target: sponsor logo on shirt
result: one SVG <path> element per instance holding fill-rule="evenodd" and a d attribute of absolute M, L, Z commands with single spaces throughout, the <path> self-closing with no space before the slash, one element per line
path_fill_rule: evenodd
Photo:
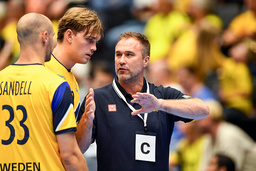
<path fill-rule="evenodd" d="M 109 104 L 108 107 L 108 111 L 111 112 L 116 112 L 117 111 L 116 108 L 116 104 Z"/>

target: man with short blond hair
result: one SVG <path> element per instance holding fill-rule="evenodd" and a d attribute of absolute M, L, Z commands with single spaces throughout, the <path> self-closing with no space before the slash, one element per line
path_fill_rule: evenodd
<path fill-rule="evenodd" d="M 28 13 L 21 18 L 17 25 L 17 34 L 21 49 L 20 56 L 17 62 L 7 67 L 0 72 L 0 128 L 1 132 L 0 137 L 0 168 L 4 170 L 29 170 L 62 171 L 66 170 L 71 171 L 88 171 L 86 162 L 78 146 L 75 135 L 76 127 L 76 122 L 74 113 L 72 95 L 68 83 L 50 71 L 44 66 L 44 62 L 50 60 L 52 50 L 54 30 L 51 22 L 46 16 L 36 13 Z"/>

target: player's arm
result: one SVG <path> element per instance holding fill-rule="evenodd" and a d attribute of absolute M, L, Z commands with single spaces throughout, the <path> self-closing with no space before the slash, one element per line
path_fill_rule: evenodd
<path fill-rule="evenodd" d="M 204 118 L 209 115 L 209 107 L 201 100 L 196 98 L 182 99 L 157 99 L 154 95 L 146 93 L 137 93 L 136 95 L 132 95 L 134 99 L 130 102 L 135 103 L 139 103 L 142 107 L 142 108 L 131 113 L 134 115 L 141 113 L 146 113 L 151 112 L 154 110 L 160 110 L 169 113 L 171 113 L 177 116 L 190 119 L 200 119 Z"/>
<path fill-rule="evenodd" d="M 65 133 L 56 135 L 59 146 L 60 154 L 61 159 L 64 166 L 67 171 L 86 171 L 88 170 L 86 162 L 84 157 L 79 148 L 77 144 L 76 139 L 74 132 L 69 132 Z"/>
<path fill-rule="evenodd" d="M 75 135 L 76 127 L 76 122 L 74 110 L 73 105 L 73 99 L 71 91 L 69 86 L 67 82 L 64 82 L 59 86 L 55 92 L 52 102 L 53 120 L 54 131 L 56 135 L 60 153 L 61 160 L 66 170 L 79 171 L 86 171 L 88 170 L 87 166 L 86 161 L 78 146 Z"/>
<path fill-rule="evenodd" d="M 76 136 L 77 141 L 80 148 L 83 153 L 88 149 L 91 143 L 92 132 L 94 115 L 95 109 L 94 92 L 92 88 L 89 89 L 89 94 L 87 95 L 85 100 L 84 100 L 79 112 L 79 114 L 81 113 L 83 114 L 80 121 L 79 122 L 77 127 Z"/>

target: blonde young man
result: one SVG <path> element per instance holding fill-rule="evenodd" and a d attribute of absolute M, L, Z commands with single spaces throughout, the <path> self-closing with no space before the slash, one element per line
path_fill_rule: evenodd
<path fill-rule="evenodd" d="M 75 137 L 76 125 L 71 92 L 68 83 L 54 74 L 44 67 L 44 62 L 50 60 L 52 50 L 54 30 L 50 20 L 43 15 L 35 13 L 30 13 L 23 16 L 19 21 L 17 25 L 17 33 L 21 51 L 20 56 L 17 62 L 7 67 L 0 72 L 0 128 L 1 132 L 0 137 L 0 166 L 1 170 L 30 170 L 61 171 L 67 170 L 78 171 L 88 170 L 85 160 L 79 148 Z"/>
<path fill-rule="evenodd" d="M 76 118 L 79 116 L 77 115 L 80 104 L 79 88 L 76 80 L 71 70 L 76 63 L 85 64 L 90 60 L 93 54 L 96 49 L 96 44 L 100 39 L 103 35 L 103 28 L 102 23 L 95 12 L 85 7 L 73 7 L 66 11 L 64 15 L 59 21 L 57 39 L 57 44 L 53 51 L 52 56 L 50 61 L 46 63 L 46 67 L 58 75 L 66 81 L 67 81 L 71 88 L 72 93 L 74 102 L 74 107 Z M 91 89 L 87 97 L 91 99 L 92 95 L 92 91 Z M 89 107 L 92 105 L 93 101 L 88 101 Z M 85 124 L 82 121 L 81 125 Z M 80 131 L 83 129 L 79 129 Z"/>
<path fill-rule="evenodd" d="M 78 110 L 80 106 L 79 98 L 79 88 L 76 80 L 71 70 L 76 63 L 85 64 L 90 60 L 93 54 L 96 49 L 96 44 L 100 39 L 103 35 L 103 27 L 101 22 L 95 12 L 87 8 L 83 7 L 74 7 L 69 9 L 59 21 L 57 39 L 57 44 L 53 51 L 52 56 L 50 61 L 46 63 L 46 67 L 61 77 L 68 82 L 71 88 L 74 100 L 74 106 L 75 112 L 77 117 Z"/>

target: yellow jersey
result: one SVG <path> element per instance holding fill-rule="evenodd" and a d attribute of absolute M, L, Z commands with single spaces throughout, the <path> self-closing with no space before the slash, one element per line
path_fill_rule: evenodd
<path fill-rule="evenodd" d="M 58 143 L 55 135 L 72 131 L 76 131 L 76 123 L 72 101 L 72 97 L 69 85 L 60 78 L 40 64 L 22 65 L 15 65 L 11 65 L 0 71 L 0 128 L 1 132 L 0 137 L 0 170 L 31 170 L 60 171 L 65 170 L 60 158 Z"/>
<path fill-rule="evenodd" d="M 74 108 L 76 119 L 78 115 L 78 111 L 80 107 L 80 102 L 79 87 L 74 75 L 73 75 L 72 71 L 68 69 L 63 65 L 52 55 L 51 59 L 50 61 L 45 63 L 45 66 L 50 70 L 55 73 L 60 77 L 66 81 L 67 81 L 71 89 L 74 102 Z"/>

